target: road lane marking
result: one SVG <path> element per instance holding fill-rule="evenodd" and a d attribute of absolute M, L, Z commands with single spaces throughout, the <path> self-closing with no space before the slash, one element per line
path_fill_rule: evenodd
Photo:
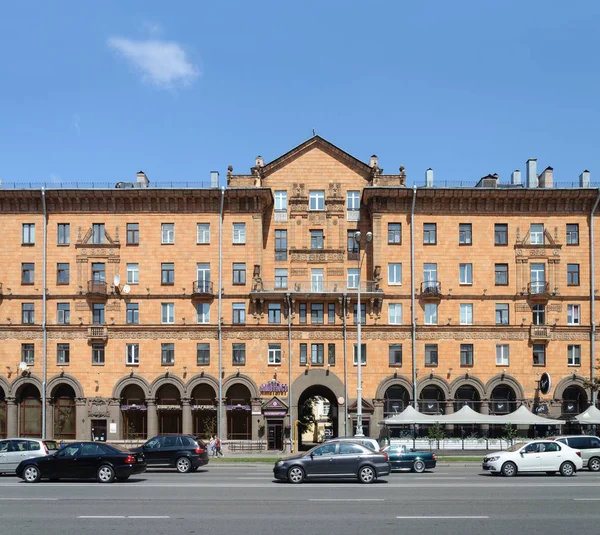
<path fill-rule="evenodd" d="M 157 516 L 139 515 L 131 515 L 126 517 L 126 518 L 133 519 L 168 519 L 171 517 L 167 516 Z"/>
<path fill-rule="evenodd" d="M 122 519 L 126 518 L 125 516 L 113 515 L 112 516 L 108 515 L 100 516 L 102 515 L 88 515 L 84 516 L 79 516 L 76 518 L 83 519 Z"/>
<path fill-rule="evenodd" d="M 397 516 L 396 519 L 489 519 L 489 516 Z"/>
<path fill-rule="evenodd" d="M 158 516 L 136 515 L 131 515 L 127 516 L 123 515 L 83 515 L 76 518 L 83 519 L 169 519 L 169 516 Z"/>
<path fill-rule="evenodd" d="M 600 501 L 600 498 L 576 498 L 572 499 L 575 501 Z"/>
<path fill-rule="evenodd" d="M 29 502 L 30 501 L 59 501 L 59 498 L 37 498 L 28 497 L 25 499 Z M 0 502 L 5 501 L 23 501 L 24 498 L 20 498 L 8 497 L 6 498 L 0 498 Z"/>
<path fill-rule="evenodd" d="M 316 502 L 360 502 L 364 501 L 369 502 L 382 502 L 386 499 L 370 498 L 347 499 L 332 499 L 324 498 L 322 499 L 310 499 L 307 501 Z"/>

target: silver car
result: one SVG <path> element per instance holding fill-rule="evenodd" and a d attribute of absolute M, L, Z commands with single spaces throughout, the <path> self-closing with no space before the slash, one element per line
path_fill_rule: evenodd
<path fill-rule="evenodd" d="M 600 471 L 600 438 L 595 436 L 581 435 L 564 435 L 551 439 L 567 445 L 572 448 L 580 451 L 583 462 L 583 467 L 587 468 L 591 471 L 596 472 Z"/>
<path fill-rule="evenodd" d="M 326 442 L 349 442 L 358 443 L 364 446 L 366 446 L 377 452 L 383 451 L 380 445 L 376 439 L 368 437 L 338 437 L 327 440 Z"/>
<path fill-rule="evenodd" d="M 29 438 L 9 438 L 0 440 L 0 473 L 10 473 L 14 474 L 17 467 L 21 461 L 31 458 L 49 455 L 55 452 L 58 448 L 56 441 L 52 440 L 45 440 Z"/>

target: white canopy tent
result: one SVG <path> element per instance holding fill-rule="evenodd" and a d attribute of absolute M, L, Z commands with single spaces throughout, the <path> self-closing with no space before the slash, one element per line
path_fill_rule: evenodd
<path fill-rule="evenodd" d="M 497 420 L 493 423 L 503 424 L 526 425 L 562 425 L 566 421 L 547 418 L 535 415 L 522 404 L 517 410 L 511 413 L 503 415 L 496 415 L 492 417 Z"/>
<path fill-rule="evenodd" d="M 575 417 L 575 420 L 582 424 L 588 424 L 593 425 L 600 424 L 600 410 L 594 406 L 590 406 L 587 410 L 580 414 Z"/>
<path fill-rule="evenodd" d="M 437 421 L 434 416 L 428 415 L 417 411 L 414 407 L 409 405 L 405 410 L 386 419 L 382 422 L 386 425 L 405 425 L 434 423 Z"/>
<path fill-rule="evenodd" d="M 487 424 L 500 423 L 496 421 L 497 417 L 479 413 L 475 411 L 467 405 L 464 405 L 461 409 L 454 413 L 446 415 L 435 415 L 431 417 L 434 421 L 445 424 L 468 425 Z"/>

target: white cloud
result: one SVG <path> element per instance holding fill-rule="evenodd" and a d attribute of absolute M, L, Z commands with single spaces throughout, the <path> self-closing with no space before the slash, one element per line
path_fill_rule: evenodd
<path fill-rule="evenodd" d="M 117 37 L 109 37 L 108 44 L 111 48 L 124 57 L 137 69 L 142 73 L 143 79 L 152 83 L 161 88 L 172 88 L 178 85 L 189 86 L 200 74 L 198 67 L 189 61 L 184 50 L 179 43 L 155 40 L 138 41 Z"/>

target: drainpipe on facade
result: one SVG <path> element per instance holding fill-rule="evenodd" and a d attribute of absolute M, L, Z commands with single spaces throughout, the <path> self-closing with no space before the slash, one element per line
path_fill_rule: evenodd
<path fill-rule="evenodd" d="M 286 296 L 288 323 L 288 359 L 289 363 L 288 368 L 289 381 L 288 394 L 288 402 L 290 433 L 290 453 L 294 453 L 294 435 L 295 437 L 294 428 L 293 406 L 292 387 L 293 382 L 292 371 L 292 325 L 291 321 L 292 315 L 292 305 L 289 291 Z"/>
<path fill-rule="evenodd" d="M 595 246 L 594 237 L 594 213 L 600 201 L 600 189 L 598 195 L 590 215 L 590 261 L 591 265 L 590 280 L 590 293 L 591 315 L 590 323 L 591 327 L 591 343 L 590 347 L 591 351 L 591 361 L 590 382 L 594 385 L 595 375 L 595 334 L 596 330 L 595 321 L 595 260 L 594 248 Z M 592 406 L 596 405 L 597 392 L 592 388 L 591 396 Z"/>
<path fill-rule="evenodd" d="M 43 299 L 42 310 L 43 351 L 42 357 L 43 359 L 42 397 L 42 439 L 46 439 L 46 423 L 47 417 L 46 404 L 47 398 L 46 394 L 47 374 L 47 285 L 47 214 L 46 207 L 45 188 L 42 187 L 41 192 L 42 198 L 43 220 L 43 256 L 42 275 L 43 279 L 42 284 L 43 290 L 42 301 Z"/>
<path fill-rule="evenodd" d="M 343 323 L 343 353 L 344 375 L 344 396 L 345 400 L 344 407 L 344 412 L 345 416 L 344 423 L 344 435 L 348 437 L 348 398 L 347 375 L 347 362 L 346 353 L 347 335 L 346 312 L 347 303 L 346 301 L 347 293 L 344 292 L 343 295 L 342 307 Z"/>
<path fill-rule="evenodd" d="M 411 326 L 412 348 L 412 373 L 413 395 L 413 406 L 418 412 L 417 391 L 416 352 L 416 327 L 415 304 L 415 256 L 414 233 L 414 215 L 417 190 L 417 186 L 413 185 L 413 193 L 411 213 L 411 231 L 410 235 L 411 249 Z"/>
<path fill-rule="evenodd" d="M 219 222 L 219 275 L 218 298 L 218 353 L 219 357 L 218 372 L 218 430 L 217 430 L 219 439 L 222 443 L 222 401 L 223 387 L 222 382 L 223 377 L 222 340 L 222 295 L 223 291 L 222 278 L 223 252 L 222 246 L 223 242 L 223 225 L 224 203 L 225 188 L 221 187 L 220 217 Z"/>

